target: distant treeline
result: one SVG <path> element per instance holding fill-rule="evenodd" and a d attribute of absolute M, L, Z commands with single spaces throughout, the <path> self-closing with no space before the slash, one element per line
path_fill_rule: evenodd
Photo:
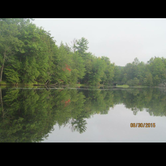
<path fill-rule="evenodd" d="M 156 86 L 161 85 L 162 82 L 166 83 L 166 59 L 162 57 L 163 58 L 157 57 L 153 57 L 155 58 L 151 58 L 146 64 L 143 62 L 139 62 L 139 61 L 136 57 L 132 63 L 128 63 L 125 67 L 116 67 L 114 81 L 116 81 L 120 83 L 124 83 L 130 85 L 130 86 L 137 85 L 152 86 Z"/>
<path fill-rule="evenodd" d="M 38 27 L 30 21 L 32 19 L 10 19 L 0 18 L 0 82 L 3 81 L 7 83 L 43 83 L 58 84 L 73 84 L 80 83 L 88 85 L 98 85 L 102 84 L 107 85 L 112 85 L 113 83 L 133 85 L 140 85 L 155 86 L 162 82 L 166 77 L 166 58 L 151 58 L 146 64 L 135 58 L 133 63 L 129 63 L 124 67 L 117 66 L 113 63 L 111 63 L 109 58 L 104 56 L 100 57 L 97 57 L 90 52 L 87 52 L 88 46 L 88 40 L 83 37 L 77 40 L 73 40 L 70 45 L 61 43 L 59 47 L 49 32 L 45 31 L 42 27 Z"/>

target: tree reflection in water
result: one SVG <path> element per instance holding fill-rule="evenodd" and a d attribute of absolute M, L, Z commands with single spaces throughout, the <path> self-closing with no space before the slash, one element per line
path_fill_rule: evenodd
<path fill-rule="evenodd" d="M 152 88 L 117 90 L 97 90 L 93 89 L 91 90 L 63 89 L 65 90 L 49 89 L 14 89 L 7 88 L 5 89 L 0 89 L 0 104 L 1 102 L 0 111 L 0 142 L 39 142 L 48 136 L 49 133 L 51 133 L 55 124 L 59 124 L 59 127 L 67 125 L 73 132 L 75 131 L 81 133 L 86 132 L 86 118 L 90 118 L 93 114 L 107 114 L 110 107 L 113 107 L 117 104 L 123 103 L 126 108 L 130 108 L 133 112 L 134 115 L 136 115 L 138 111 L 142 111 L 144 108 L 150 115 L 159 116 L 166 116 L 166 93 L 162 90 L 156 88 Z"/>

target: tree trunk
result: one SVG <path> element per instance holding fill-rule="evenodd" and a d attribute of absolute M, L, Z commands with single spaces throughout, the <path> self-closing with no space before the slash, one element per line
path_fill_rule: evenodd
<path fill-rule="evenodd" d="M 1 69 L 0 74 L 0 83 L 2 80 L 2 78 L 4 66 L 6 55 L 6 51 L 4 54 L 4 57 Z"/>
<path fill-rule="evenodd" d="M 2 93 L 2 89 L 0 87 L 0 101 L 2 109 L 2 116 L 4 119 L 4 111 L 3 104 Z"/>
<path fill-rule="evenodd" d="M 0 75 L 1 73 L 0 79 L 0 83 L 2 80 L 2 76 L 4 67 L 4 63 L 1 68 L 1 72 Z"/>

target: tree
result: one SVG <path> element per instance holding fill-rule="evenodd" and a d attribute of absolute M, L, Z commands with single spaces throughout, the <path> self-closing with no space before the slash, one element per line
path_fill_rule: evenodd
<path fill-rule="evenodd" d="M 81 39 L 77 40 L 76 41 L 76 45 L 75 42 L 73 48 L 80 53 L 81 56 L 83 56 L 83 55 L 88 48 L 88 46 L 87 46 L 89 42 L 88 41 L 88 40 L 83 37 Z"/>
<path fill-rule="evenodd" d="M 140 63 L 137 57 L 136 57 L 133 62 L 134 65 L 138 65 Z"/>
<path fill-rule="evenodd" d="M 22 67 L 19 72 L 21 76 L 21 82 L 26 83 L 31 82 L 32 83 L 38 82 L 43 83 L 47 81 L 45 80 L 50 80 L 53 73 L 53 60 L 54 54 L 57 54 L 57 45 L 56 47 L 55 42 L 53 39 L 50 35 L 52 35 L 48 32 L 47 32 L 41 28 L 36 27 L 36 25 L 31 23 L 27 25 L 23 24 L 20 28 L 20 33 L 17 37 L 24 43 L 23 50 L 24 48 L 24 53 L 19 52 L 17 53 L 17 57 L 22 64 Z"/>
<path fill-rule="evenodd" d="M 58 49 L 56 54 L 54 55 L 53 62 L 53 73 L 51 78 L 52 82 L 60 84 L 64 83 L 68 84 L 70 81 L 71 74 L 72 70 L 71 68 L 72 62 L 72 54 L 66 49 L 64 44 L 62 43 L 61 43 Z"/>
<path fill-rule="evenodd" d="M 81 83 L 88 84 L 89 84 L 89 82 L 91 78 L 90 79 L 92 72 L 92 64 L 95 57 L 93 57 L 95 56 L 91 54 L 93 53 L 87 52 L 89 53 L 85 53 L 84 57 L 85 55 L 84 59 L 85 67 L 85 73 L 84 77 L 81 81 Z"/>
<path fill-rule="evenodd" d="M 18 27 L 15 21 L 16 20 L 10 19 L 1 19 L 0 22 L 0 53 L 1 57 L 0 59 L 1 63 L 0 76 L 0 81 L 2 81 L 2 77 L 4 68 L 6 61 L 7 60 L 8 60 L 19 51 L 19 52 L 23 53 L 25 51 L 22 49 L 23 43 L 21 40 L 19 40 L 17 36 L 19 33 Z"/>
<path fill-rule="evenodd" d="M 121 84 L 122 80 L 122 75 L 123 67 L 119 66 L 115 66 L 114 69 L 114 75 L 113 82 L 118 82 L 116 83 Z"/>
<path fill-rule="evenodd" d="M 73 41 L 71 41 L 70 45 L 69 43 L 70 49 L 72 52 L 73 52 L 77 51 L 76 50 L 77 41 L 74 37 Z"/>
<path fill-rule="evenodd" d="M 99 85 L 101 81 L 102 76 L 104 75 L 104 71 L 106 68 L 105 62 L 103 61 L 99 58 L 95 58 L 92 62 L 92 73 L 91 71 L 89 83 L 92 85 Z"/>
<path fill-rule="evenodd" d="M 83 59 L 78 52 L 76 52 L 72 54 L 72 63 L 71 67 L 72 69 L 71 73 L 70 82 L 77 83 L 77 81 L 80 82 L 81 78 L 82 80 L 85 74 L 85 63 Z"/>
<path fill-rule="evenodd" d="M 0 42 L 0 48 L 2 48 L 0 52 L 0 61 L 2 65 L 1 68 L 1 81 L 4 69 L 4 75 L 7 82 L 17 83 L 20 82 L 26 83 L 33 82 L 44 82 L 50 78 L 51 74 L 53 52 L 55 45 L 55 43 L 49 33 L 45 31 L 41 28 L 37 28 L 35 24 L 30 23 L 30 19 L 3 19 L 0 22 L 1 26 L 0 35 L 1 35 Z M 5 64 L 5 69 L 3 68 Z"/>
<path fill-rule="evenodd" d="M 156 85 L 158 85 L 161 81 L 161 80 L 166 78 L 165 75 L 165 65 L 162 59 L 158 57 L 153 58 L 155 59 L 150 58 L 152 59 L 149 61 L 149 63 L 148 67 L 152 75 L 153 80 L 153 84 Z"/>
<path fill-rule="evenodd" d="M 106 57 L 102 56 L 101 59 L 101 60 L 105 62 L 104 64 L 106 65 L 102 67 L 105 68 L 104 73 L 101 79 L 103 84 L 105 84 L 103 83 L 109 84 L 113 81 L 114 73 L 114 64 L 111 64 L 111 63 L 108 57 Z"/>
<path fill-rule="evenodd" d="M 29 83 L 36 82 L 39 75 L 42 70 L 40 72 L 40 67 L 42 67 L 42 69 L 47 68 L 42 64 L 46 65 L 47 64 L 47 60 L 45 59 L 44 58 L 43 51 L 46 51 L 46 47 L 43 45 L 40 44 L 44 41 L 42 39 L 41 41 L 42 30 L 38 29 L 35 24 L 30 23 L 27 25 L 22 25 L 20 28 L 20 33 L 18 36 L 19 39 L 24 43 L 23 47 L 24 51 L 24 53 L 19 52 L 17 55 L 18 58 L 22 64 L 20 72 L 21 78 L 21 82 L 25 83 Z M 44 59 L 46 61 L 42 63 L 39 62 Z M 42 74 L 44 74 L 43 72 Z"/>

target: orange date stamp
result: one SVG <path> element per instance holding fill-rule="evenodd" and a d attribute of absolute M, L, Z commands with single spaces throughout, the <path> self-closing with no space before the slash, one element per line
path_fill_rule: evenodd
<path fill-rule="evenodd" d="M 154 123 L 130 123 L 130 127 L 133 128 L 137 128 L 135 127 L 142 128 L 152 128 L 156 127 L 156 124 Z"/>

